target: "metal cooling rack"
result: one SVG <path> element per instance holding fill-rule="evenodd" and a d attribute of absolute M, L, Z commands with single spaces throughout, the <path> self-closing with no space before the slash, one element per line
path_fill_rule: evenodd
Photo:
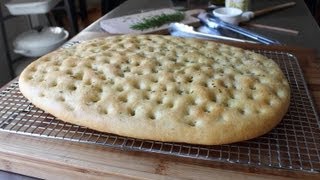
<path fill-rule="evenodd" d="M 235 163 L 258 167 L 268 167 L 292 170 L 312 172 L 320 172 L 320 126 L 319 119 L 311 99 L 299 65 L 296 58 L 288 53 L 269 51 L 255 51 L 275 60 L 279 65 L 288 79 L 291 87 L 291 93 L 292 97 L 289 109 L 287 113 L 280 124 L 270 132 L 265 135 L 255 139 L 238 143 L 216 146 L 204 146 L 185 144 L 161 142 L 123 137 L 111 134 L 98 132 L 87 128 L 63 122 L 37 108 L 33 105 L 20 93 L 17 81 L 10 83 L 0 94 L 0 130 L 21 134 L 74 141 L 84 143 L 90 143 L 130 150 L 150 152 L 193 158 L 229 163 Z"/>

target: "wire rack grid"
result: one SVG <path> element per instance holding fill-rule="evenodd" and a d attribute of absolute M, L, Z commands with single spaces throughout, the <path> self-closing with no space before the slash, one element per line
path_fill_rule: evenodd
<path fill-rule="evenodd" d="M 302 73 L 296 58 L 290 54 L 284 52 L 268 51 L 260 51 L 255 51 L 271 58 L 277 62 L 287 78 L 290 84 L 292 96 L 289 109 L 287 113 L 280 124 L 270 132 L 260 137 L 250 140 L 232 144 L 213 146 L 205 146 L 144 140 L 137 139 L 99 132 L 83 127 L 72 124 L 66 123 L 41 110 L 30 103 L 20 92 L 17 81 L 10 83 L 0 94 L 0 130 L 20 134 L 73 141 L 84 143 L 89 143 L 119 148 L 128 150 L 150 152 L 192 158 L 229 163 L 235 163 L 258 167 L 267 167 L 299 171 L 320 173 L 320 125 L 318 116 L 310 96 Z"/>

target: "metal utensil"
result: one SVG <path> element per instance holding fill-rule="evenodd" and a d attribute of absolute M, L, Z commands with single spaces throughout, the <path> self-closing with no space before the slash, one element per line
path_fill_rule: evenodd
<path fill-rule="evenodd" d="M 254 11 L 247 11 L 243 13 L 243 16 L 242 21 L 248 21 L 253 18 L 256 17 L 264 15 L 268 13 L 284 9 L 285 8 L 286 8 L 296 5 L 296 2 L 289 2 L 287 3 L 281 4 L 274 6 L 269 7 Z"/>
<path fill-rule="evenodd" d="M 217 39 L 222 40 L 239 42 L 246 43 L 257 43 L 257 42 L 240 39 L 228 37 L 215 35 L 203 33 L 195 31 L 193 27 L 191 26 L 180 23 L 171 23 L 169 26 L 169 31 L 171 35 L 181 37 L 192 37 L 206 39 Z"/>
<path fill-rule="evenodd" d="M 253 16 L 255 17 L 259 16 L 272 12 L 284 9 L 285 8 L 286 8 L 296 5 L 296 2 L 287 2 L 289 3 L 280 4 L 275 6 L 269 7 L 262 9 L 254 11 L 253 12 Z"/>
<path fill-rule="evenodd" d="M 298 35 L 299 33 L 299 31 L 292 29 L 285 28 L 281 27 L 272 26 L 263 24 L 253 23 L 243 23 L 242 21 L 241 25 L 243 25 L 247 27 L 251 27 L 264 29 L 269 30 L 281 32 L 286 33 L 293 35 Z"/>
<path fill-rule="evenodd" d="M 209 27 L 210 28 L 216 29 L 217 28 L 222 28 L 227 29 L 245 36 L 249 38 L 253 39 L 264 44 L 270 45 L 275 44 L 281 44 L 279 41 L 263 36 L 249 30 L 242 28 L 238 26 L 234 25 L 224 22 L 217 18 L 213 16 L 211 16 L 207 13 L 200 13 L 198 17 L 202 23 L 203 23 Z"/>

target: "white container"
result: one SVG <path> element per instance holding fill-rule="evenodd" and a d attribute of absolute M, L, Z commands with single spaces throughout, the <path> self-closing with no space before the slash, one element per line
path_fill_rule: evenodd
<path fill-rule="evenodd" d="M 62 45 L 67 39 L 69 35 L 67 31 L 62 28 L 58 27 L 45 27 L 47 28 L 43 28 L 39 33 L 37 30 L 33 30 L 25 32 L 21 34 L 15 39 L 13 44 L 15 53 L 21 54 L 25 56 L 32 57 L 38 57 L 46 54 L 56 49 Z"/>
<path fill-rule="evenodd" d="M 242 15 L 243 11 L 241 9 L 235 8 L 229 8 L 225 7 L 223 8 L 219 8 L 214 10 L 213 13 L 215 17 L 217 17 L 223 21 L 231 24 L 238 25 L 239 23 L 242 19 Z"/>
<path fill-rule="evenodd" d="M 9 9 L 10 14 L 15 15 L 19 15 L 38 14 L 43 14 L 47 13 L 57 5 L 61 0 L 10 0 L 9 2 L 4 5 Z"/>

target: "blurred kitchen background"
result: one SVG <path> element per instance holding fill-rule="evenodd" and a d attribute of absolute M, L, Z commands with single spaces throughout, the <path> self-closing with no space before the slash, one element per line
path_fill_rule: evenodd
<path fill-rule="evenodd" d="M 125 0 L 57 0 L 0 0 L 1 8 L 1 15 L 0 19 L 1 23 L 0 46 L 0 87 L 9 81 L 15 76 L 18 75 L 25 66 L 37 58 L 28 57 L 15 53 L 13 43 L 18 36 L 25 32 L 35 29 L 41 30 L 43 27 L 54 26 L 64 27 L 69 33 L 69 39 L 96 20 L 120 4 Z M 305 0 L 311 13 L 319 24 L 320 20 L 319 0 Z M 45 3 L 43 12 L 47 11 L 49 12 L 38 14 L 34 14 L 24 7 L 27 3 L 31 3 L 29 7 L 34 3 L 34 8 L 30 8 L 37 12 L 43 7 L 40 8 L 41 3 Z M 173 0 L 172 3 L 176 6 L 182 6 L 187 7 L 191 0 Z M 48 39 L 43 39 L 43 42 L 48 41 Z M 9 12 L 8 8 L 15 12 Z M 198 0 L 200 3 L 205 0 Z M 41 44 L 39 42 L 35 44 Z M 11 15 L 16 13 L 16 15 Z"/>

